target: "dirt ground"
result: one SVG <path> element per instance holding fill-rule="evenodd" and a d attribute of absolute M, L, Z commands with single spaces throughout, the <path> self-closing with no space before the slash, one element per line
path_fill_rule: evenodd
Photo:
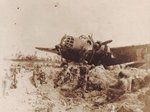
<path fill-rule="evenodd" d="M 54 88 L 54 84 L 53 80 L 62 69 L 62 68 L 57 65 L 59 64 L 53 63 L 49 64 L 45 63 L 14 63 L 10 62 L 5 68 L 3 76 L 3 78 L 1 78 L 1 92 L 2 90 L 0 97 L 0 110 L 4 112 L 149 112 L 150 108 L 150 90 L 149 86 L 144 87 L 136 91 L 137 92 L 126 93 L 121 97 L 119 101 L 116 101 L 112 103 L 108 103 L 100 104 L 98 103 L 103 101 L 105 96 L 101 96 L 97 91 L 87 92 L 89 93 L 84 93 L 87 98 L 78 97 L 72 98 L 74 97 L 67 97 L 62 94 L 61 95 L 60 87 L 58 88 Z M 108 76 L 102 79 L 107 81 L 104 81 L 109 83 L 111 79 L 110 78 L 109 76 L 114 76 L 121 71 L 124 71 L 130 75 L 137 74 L 136 77 L 144 77 L 150 73 L 150 69 L 133 69 L 131 68 L 123 69 L 116 67 L 110 70 L 106 70 L 100 67 L 95 69 L 94 68 L 95 73 L 100 73 L 103 77 L 103 75 Z M 36 65 L 40 65 L 41 68 L 44 73 L 46 73 L 46 84 L 40 84 L 38 80 L 37 83 L 37 87 L 34 86 L 31 79 L 32 79 L 33 73 L 34 70 Z M 11 75 L 10 69 L 12 65 L 13 63 L 13 66 L 20 66 L 16 69 L 19 70 L 16 77 L 17 81 L 17 87 L 15 88 L 10 88 L 11 86 L 12 80 L 10 79 Z M 73 66 L 77 66 L 75 65 L 70 65 Z"/>

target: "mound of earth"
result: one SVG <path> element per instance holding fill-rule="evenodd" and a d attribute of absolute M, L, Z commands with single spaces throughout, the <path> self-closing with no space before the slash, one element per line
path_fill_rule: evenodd
<path fill-rule="evenodd" d="M 13 81 L 11 77 L 13 77 L 11 72 L 8 67 L 7 73 L 8 77 L 4 79 L 2 88 L 3 92 L 1 99 L 1 103 L 2 107 L 6 107 L 8 104 L 7 108 L 2 108 L 3 112 L 10 112 L 10 110 L 14 112 L 26 111 L 27 112 L 148 112 L 149 101 L 149 97 L 148 97 L 150 89 L 149 87 L 150 77 L 150 69 L 123 68 L 115 67 L 112 69 L 105 70 L 102 66 L 93 67 L 86 65 L 70 64 L 69 66 L 61 67 L 53 64 L 39 63 L 13 63 L 15 67 L 19 64 L 19 72 L 17 67 L 16 79 L 17 81 L 16 88 L 10 88 Z M 131 88 L 112 102 L 107 100 L 108 95 L 107 93 L 108 89 L 118 83 L 118 77 L 120 72 L 125 75 L 128 79 L 133 79 L 130 83 Z M 45 79 L 43 80 L 47 83 L 40 83 L 39 77 L 35 81 L 36 85 L 37 84 L 36 88 L 33 84 L 32 80 L 33 74 L 36 68 L 38 64 L 40 70 L 45 74 Z M 85 76 L 81 76 L 81 66 L 84 66 L 86 69 Z"/>

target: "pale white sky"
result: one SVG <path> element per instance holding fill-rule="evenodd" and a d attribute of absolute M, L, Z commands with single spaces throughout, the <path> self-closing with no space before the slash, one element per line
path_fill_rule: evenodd
<path fill-rule="evenodd" d="M 60 38 L 65 34 L 68 34 L 74 36 L 93 34 L 94 40 L 100 40 L 104 41 L 110 39 L 114 40 L 112 44 L 111 42 L 111 46 L 120 46 L 136 44 L 150 43 L 150 0 L 0 0 L 0 28 L 1 50 L 5 56 L 22 49 L 22 52 L 28 52 L 30 53 L 34 51 L 34 46 L 45 47 L 52 47 L 59 42 Z"/>

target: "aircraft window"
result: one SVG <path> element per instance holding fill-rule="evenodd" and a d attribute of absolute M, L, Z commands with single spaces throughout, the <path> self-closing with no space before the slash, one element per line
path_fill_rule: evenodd
<path fill-rule="evenodd" d="M 74 38 L 72 36 L 71 40 L 74 41 Z"/>
<path fill-rule="evenodd" d="M 66 48 L 70 48 L 66 45 L 65 46 Z"/>
<path fill-rule="evenodd" d="M 78 38 L 82 39 L 86 39 L 86 36 L 82 35 Z"/>
<path fill-rule="evenodd" d="M 67 43 L 64 45 L 68 48 L 72 48 L 74 46 L 72 44 L 68 43 Z"/>
<path fill-rule="evenodd" d="M 68 42 L 65 44 L 72 45 L 72 43 L 70 42 Z"/>
<path fill-rule="evenodd" d="M 72 43 L 73 43 L 72 39 L 71 42 Z"/>
<path fill-rule="evenodd" d="M 71 47 L 73 47 L 73 45 L 71 44 L 68 45 Z"/>
<path fill-rule="evenodd" d="M 89 40 L 87 40 L 87 43 L 91 45 L 93 43 Z"/>

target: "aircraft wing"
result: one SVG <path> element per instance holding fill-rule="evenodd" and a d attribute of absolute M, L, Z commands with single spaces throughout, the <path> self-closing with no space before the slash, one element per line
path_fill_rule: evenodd
<path fill-rule="evenodd" d="M 38 47 L 34 47 L 37 49 L 43 51 L 49 52 L 53 53 L 58 54 L 58 50 L 57 52 L 56 48 L 46 48 Z"/>
<path fill-rule="evenodd" d="M 111 51 L 114 57 L 114 59 L 112 63 L 112 65 L 125 63 L 130 62 L 136 61 L 143 62 L 148 62 L 146 61 L 150 60 L 150 44 L 146 44 L 142 45 L 137 45 L 129 46 L 121 47 L 111 48 Z"/>

